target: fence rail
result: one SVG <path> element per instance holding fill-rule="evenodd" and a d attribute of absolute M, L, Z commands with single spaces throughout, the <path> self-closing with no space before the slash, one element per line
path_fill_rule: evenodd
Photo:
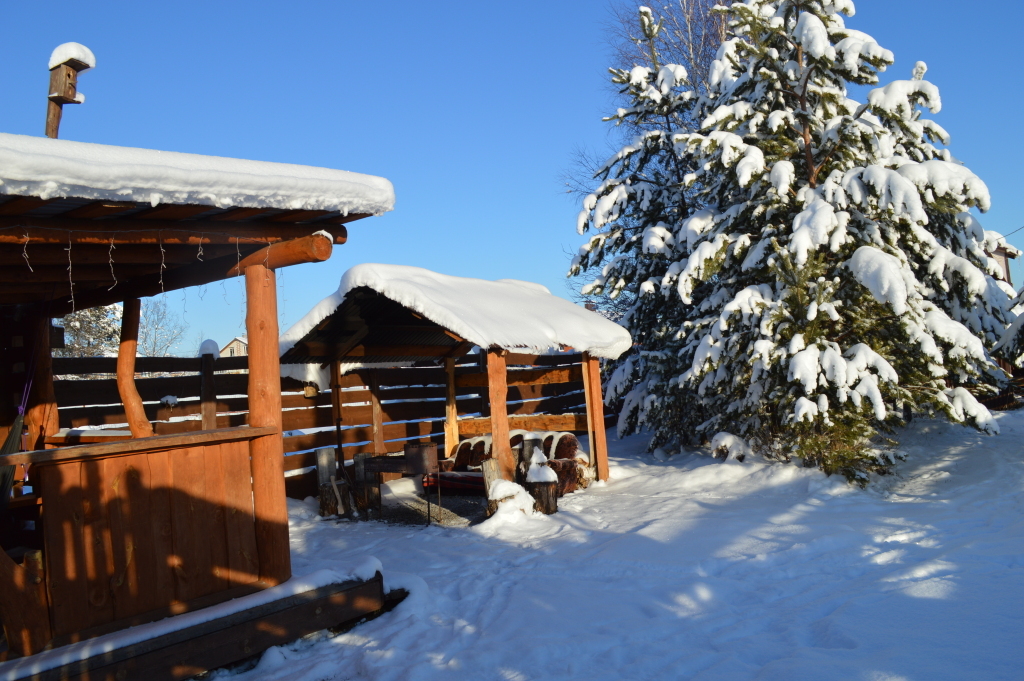
<path fill-rule="evenodd" d="M 407 441 L 443 443 L 447 376 L 442 366 L 358 370 L 340 378 L 339 403 L 334 405 L 331 389 L 305 396 L 301 382 L 286 378 L 281 380 L 286 471 L 293 471 L 315 465 L 314 448 L 339 446 L 339 456 L 349 460 L 357 454 L 374 451 L 374 409 L 379 408 L 382 440 L 388 451 L 400 451 Z M 586 431 L 586 412 L 581 353 L 543 356 L 509 353 L 507 408 L 512 429 Z M 163 375 L 137 378 L 136 384 L 157 435 L 181 434 L 201 429 L 200 410 L 201 360 L 197 358 L 138 358 L 137 372 Z M 54 374 L 67 377 L 54 381 L 62 428 L 109 427 L 127 423 L 114 378 L 78 378 L 116 373 L 116 358 L 54 358 Z M 490 424 L 486 392 L 486 368 L 478 353 L 463 356 L 455 366 L 456 402 L 460 434 L 469 437 L 489 432 Z M 216 359 L 214 365 L 218 429 L 246 425 L 248 417 L 248 375 L 238 372 L 247 370 L 247 356 Z M 370 387 L 377 384 L 380 402 L 375 408 Z M 161 402 L 168 395 L 175 399 Z"/>

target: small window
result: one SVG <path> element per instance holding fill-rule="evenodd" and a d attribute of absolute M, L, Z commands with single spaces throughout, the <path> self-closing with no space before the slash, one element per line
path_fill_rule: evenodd
<path fill-rule="evenodd" d="M 235 350 L 234 348 L 230 348 L 229 351 L 229 356 L 235 356 Z"/>

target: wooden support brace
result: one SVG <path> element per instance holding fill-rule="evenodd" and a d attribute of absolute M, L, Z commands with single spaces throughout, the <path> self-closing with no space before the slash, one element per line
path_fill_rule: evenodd
<path fill-rule="evenodd" d="M 37 309 L 31 318 L 31 336 L 33 342 L 28 351 L 35 355 L 35 364 L 24 422 L 28 432 L 26 447 L 33 450 L 45 448 L 45 437 L 56 433 L 59 429 L 58 412 L 53 382 L 50 334 L 51 323 L 49 315 L 43 309 Z"/>
<path fill-rule="evenodd" d="M 133 438 L 149 437 L 153 435 L 153 429 L 145 413 L 141 398 L 135 384 L 135 363 L 137 351 L 141 306 L 141 301 L 137 298 L 124 300 L 123 306 L 120 343 L 117 360 L 117 386 Z"/>
<path fill-rule="evenodd" d="M 284 472 L 282 431 L 283 427 L 278 338 L 278 317 L 276 295 L 276 273 L 262 264 L 253 264 L 245 270 L 247 309 L 246 320 L 249 360 L 249 426 L 274 426 L 276 433 L 253 440 L 250 444 L 253 498 L 260 578 L 272 584 L 284 582 L 291 577 L 290 554 Z"/>

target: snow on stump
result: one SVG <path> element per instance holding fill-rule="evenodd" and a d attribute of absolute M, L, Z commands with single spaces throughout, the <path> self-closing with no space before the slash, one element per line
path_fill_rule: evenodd
<path fill-rule="evenodd" d="M 711 450 L 714 457 L 720 459 L 726 460 L 730 457 L 739 462 L 743 462 L 746 458 L 752 454 L 752 450 L 744 439 L 726 432 L 719 432 L 713 438 L 711 444 Z"/>
<path fill-rule="evenodd" d="M 499 477 L 488 484 L 488 518 L 497 515 L 514 515 L 520 512 L 526 515 L 532 515 L 536 509 L 536 501 L 527 491 L 524 487 L 516 483 Z M 494 472 L 498 471 L 497 461 L 492 459 Z"/>
<path fill-rule="evenodd" d="M 525 488 L 535 500 L 535 510 L 548 515 L 557 513 L 557 503 L 559 480 L 557 473 L 549 465 L 546 457 L 540 447 L 533 450 L 528 471 L 526 477 Z"/>

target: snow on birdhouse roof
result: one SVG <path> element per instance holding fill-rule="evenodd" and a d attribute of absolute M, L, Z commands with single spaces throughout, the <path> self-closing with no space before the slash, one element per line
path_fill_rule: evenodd
<path fill-rule="evenodd" d="M 480 347 L 541 354 L 569 347 L 598 357 L 615 359 L 632 346 L 631 336 L 626 329 L 598 314 L 554 295 L 545 287 L 536 283 L 507 279 L 493 281 L 440 274 L 419 267 L 376 264 L 359 264 L 343 275 L 338 291 L 323 300 L 280 337 L 280 350 L 283 355 L 341 305 L 349 292 L 359 288 L 369 288 Z"/>
<path fill-rule="evenodd" d="M 87 143 L 0 133 L 0 194 L 38 197 L 43 199 L 74 197 L 98 200 L 132 201 L 156 204 L 164 203 L 212 205 L 221 208 L 233 207 L 339 211 L 345 214 L 381 214 L 394 209 L 394 192 L 392 184 L 384 178 L 334 169 Z"/>
<path fill-rule="evenodd" d="M 86 69 L 96 68 L 96 59 L 93 53 L 88 47 L 76 42 L 68 42 L 60 45 L 52 51 L 47 68 L 52 69 L 70 60 L 74 60 L 85 65 Z"/>

